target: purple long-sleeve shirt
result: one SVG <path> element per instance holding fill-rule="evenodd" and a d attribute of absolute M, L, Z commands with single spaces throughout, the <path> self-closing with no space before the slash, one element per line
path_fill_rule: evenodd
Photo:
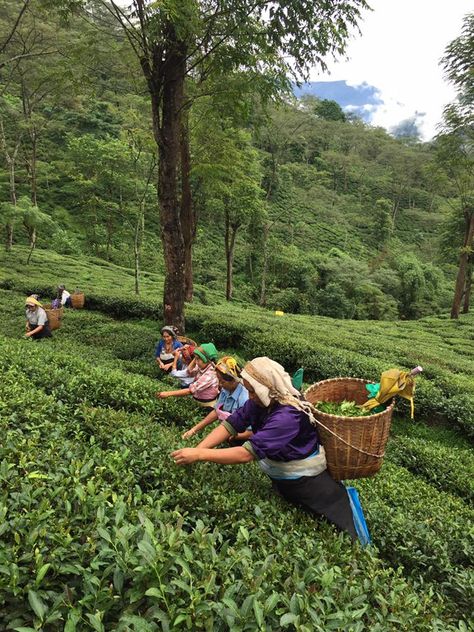
<path fill-rule="evenodd" d="M 298 459 L 304 459 L 317 450 L 319 446 L 318 434 L 316 428 L 312 426 L 306 414 L 291 406 L 276 403 L 268 408 L 262 408 L 249 399 L 243 406 L 229 416 L 223 425 L 233 434 L 243 432 L 251 425 L 253 434 L 245 445 L 258 459 L 269 458 L 276 461 L 290 461 Z"/>

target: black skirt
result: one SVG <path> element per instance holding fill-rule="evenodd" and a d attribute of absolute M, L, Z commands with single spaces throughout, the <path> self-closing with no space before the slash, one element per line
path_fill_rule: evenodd
<path fill-rule="evenodd" d="M 294 480 L 278 480 L 272 479 L 272 484 L 274 488 L 281 496 L 294 505 L 301 506 L 315 516 L 323 516 L 340 529 L 348 533 L 354 541 L 358 539 L 354 524 L 348 494 L 343 484 L 334 480 L 327 470 L 316 476 L 304 477 Z"/>

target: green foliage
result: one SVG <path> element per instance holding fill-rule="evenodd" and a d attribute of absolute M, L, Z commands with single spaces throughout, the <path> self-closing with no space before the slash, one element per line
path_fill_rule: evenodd
<path fill-rule="evenodd" d="M 382 371 L 392 366 L 409 369 L 420 363 L 426 371 L 417 381 L 416 414 L 425 417 L 440 417 L 463 430 L 468 436 L 474 436 L 474 391 L 470 376 L 474 370 L 474 359 L 468 341 L 472 335 L 473 322 L 469 315 L 456 324 L 443 317 L 422 319 L 418 322 L 392 323 L 371 321 L 369 329 L 367 322 L 335 321 L 322 317 L 296 316 L 279 319 L 267 311 L 236 305 L 230 310 L 213 301 L 211 306 L 192 304 L 187 309 L 187 329 L 200 340 L 211 340 L 220 348 L 239 349 L 245 358 L 267 355 L 282 363 L 291 372 L 304 365 L 306 379 L 314 381 L 341 375 L 376 379 Z M 69 313 L 78 326 L 71 325 L 71 339 L 83 336 L 92 343 L 111 350 L 117 340 L 115 355 L 132 363 L 133 370 L 149 375 L 149 369 L 141 365 L 159 337 L 161 305 L 149 298 L 135 299 L 130 278 L 128 294 L 124 290 L 129 276 L 111 263 L 100 266 L 76 262 L 69 267 L 68 258 L 55 260 L 53 254 L 38 252 L 32 283 L 22 278 L 23 266 L 20 258 L 0 283 L 2 287 L 21 291 L 24 296 L 38 292 L 45 300 L 54 296 L 59 274 L 51 275 L 51 261 L 57 261 L 56 271 L 61 271 L 60 279 L 71 289 L 78 285 L 86 294 L 87 307 L 109 314 L 115 319 L 101 326 L 99 321 L 92 322 L 90 313 Z M 17 296 L 15 309 L 8 308 L 4 319 L 12 336 L 22 329 L 23 296 Z M 158 278 L 144 279 L 144 296 L 153 296 Z M 136 324 L 125 324 L 125 319 L 140 319 L 144 326 L 135 330 Z M 49 285 L 40 282 L 39 278 L 51 278 Z M 61 330 L 56 336 L 68 335 Z M 114 331 L 112 338 L 107 334 Z"/>
<path fill-rule="evenodd" d="M 390 442 L 389 449 L 390 460 L 410 470 L 441 490 L 449 491 L 463 499 L 468 503 L 472 503 L 474 496 L 474 483 L 470 474 L 474 467 L 474 459 L 471 450 L 455 447 L 450 447 L 448 459 L 444 451 L 444 442 L 435 443 L 433 439 L 423 439 L 411 437 L 397 437 L 397 439 Z"/>
<path fill-rule="evenodd" d="M 50 245 L 51 249 L 59 254 L 74 255 L 80 255 L 82 251 L 81 245 L 75 236 L 63 229 L 58 229 L 53 234 L 51 238 Z"/>
<path fill-rule="evenodd" d="M 375 209 L 373 215 L 373 235 L 375 243 L 379 249 L 382 249 L 390 239 L 393 230 L 392 209 L 392 203 L 386 199 L 378 199 L 375 205 Z"/>
<path fill-rule="evenodd" d="M 474 98 L 474 83 L 470 67 L 470 63 L 473 53 L 474 14 L 470 13 L 465 16 L 461 34 L 448 45 L 442 62 L 448 79 L 457 89 L 457 99 L 453 105 L 445 109 L 445 122 L 448 128 L 464 127 L 468 129 L 470 122 L 472 125 L 472 105 Z"/>
<path fill-rule="evenodd" d="M 412 318 L 417 315 L 417 306 L 424 293 L 425 287 L 425 279 L 422 267 L 420 263 L 415 256 L 407 256 L 400 257 L 398 265 L 401 281 L 401 298 L 402 314 L 409 318 Z"/>
<path fill-rule="evenodd" d="M 337 3 L 337 20 L 327 20 L 336 4 L 276 3 L 248 18 L 248 3 L 225 2 L 204 17 L 193 2 L 147 3 L 148 36 L 162 35 L 169 26 L 192 47 L 203 41 L 208 52 L 229 28 L 232 36 L 213 58 L 194 67 L 206 90 L 227 93 L 212 103 L 218 115 L 209 117 L 208 102 L 190 76 L 186 98 L 201 97 L 202 109 L 194 108 L 192 182 L 200 214 L 195 261 L 197 302 L 187 307 L 187 331 L 243 358 L 268 354 L 291 371 L 303 365 L 307 381 L 343 375 L 376 379 L 386 367 L 424 365 L 416 393 L 416 418 L 446 425 L 441 428 L 397 420 L 384 465 L 377 477 L 357 482 L 375 546 L 365 550 L 349 544 L 347 538 L 269 494 L 269 483 L 254 466 L 176 468 L 168 454 L 183 444 L 182 429 L 203 416 L 190 398 L 157 400 L 154 393 L 171 386 L 171 378 L 159 376 L 151 354 L 161 325 L 163 280 L 154 207 L 153 139 L 138 64 L 107 9 L 94 2 L 87 22 L 68 12 L 82 8 L 83 2 L 31 0 L 17 36 L 1 51 L 0 64 L 24 52 L 0 99 L 2 221 L 15 226 L 13 254 L 0 254 L 0 311 L 5 337 L 0 337 L 0 628 L 23 630 L 240 630 L 463 631 L 472 628 L 473 576 L 472 457 L 467 439 L 474 437 L 474 322 L 469 315 L 454 323 L 442 316 L 411 322 L 374 322 L 380 319 L 415 318 L 442 310 L 453 272 L 433 257 L 446 206 L 471 199 L 472 159 L 463 135 L 469 131 L 458 107 L 447 112 L 452 135 L 438 140 L 437 151 L 451 180 L 434 174 L 430 147 L 404 144 L 357 121 L 346 121 L 334 104 L 325 102 L 316 114 L 308 103 L 271 112 L 265 120 L 256 102 L 286 87 L 290 56 L 300 71 L 309 63 L 325 64 L 319 55 L 343 51 L 347 25 L 355 23 L 363 1 Z M 33 292 L 50 299 L 59 280 L 86 292 L 86 310 L 67 311 L 61 329 L 41 344 L 20 340 L 24 325 L 24 296 Z M 245 305 L 223 306 L 222 227 L 215 214 L 224 212 L 239 225 L 235 261 L 236 297 L 263 297 L 270 307 L 320 316 L 282 316 Z M 143 244 L 141 298 L 134 296 L 129 250 L 139 229 Z M 24 241 L 39 229 L 39 243 L 73 256 L 38 250 L 26 277 Z M 0 10 L 0 40 L 5 41 L 18 14 L 18 3 L 8 0 Z M 467 50 L 463 38 L 452 46 L 453 80 L 465 90 L 467 75 L 457 61 Z M 115 262 L 78 257 L 78 246 Z M 67 31 L 52 10 L 70 19 Z M 15 151 L 15 188 L 10 185 Z"/>
<path fill-rule="evenodd" d="M 342 286 L 334 282 L 329 282 L 324 289 L 318 290 L 315 294 L 315 300 L 317 312 L 324 316 L 329 316 L 335 318 L 340 318 L 344 319 L 353 317 L 355 310 L 355 306 L 347 297 Z"/>
<path fill-rule="evenodd" d="M 342 109 L 339 104 L 335 101 L 326 99 L 317 99 L 314 105 L 314 111 L 317 116 L 325 120 L 340 121 L 344 122 L 347 119 Z"/>
<path fill-rule="evenodd" d="M 349 417 L 360 417 L 373 414 L 372 412 L 362 408 L 353 401 L 344 400 L 340 402 L 324 401 L 318 402 L 316 408 L 325 413 L 338 416 Z"/>
<path fill-rule="evenodd" d="M 353 549 L 328 526 L 320 525 L 318 541 L 314 539 L 314 522 L 275 499 L 268 500 L 264 478 L 245 467 L 232 468 L 226 477 L 215 479 L 205 467 L 193 468 L 192 473 L 169 467 L 163 456 L 179 443 L 179 431 L 162 427 L 158 434 L 153 421 L 105 408 L 96 408 L 44 394 L 22 371 L 23 343 L 7 344 L 13 362 L 0 388 L 3 425 L 7 437 L 0 450 L 2 479 L 9 487 L 1 502 L 9 535 L 0 551 L 2 557 L 10 551 L 17 564 L 9 564 L 1 600 L 8 605 L 5 621 L 24 626 L 39 622 L 96 621 L 104 626 L 124 626 L 132 621 L 154 626 L 153 612 L 159 612 L 160 625 L 186 626 L 188 616 L 194 629 L 226 629 L 231 624 L 250 629 L 261 629 L 256 616 L 262 616 L 268 630 L 291 621 L 301 626 L 326 625 L 337 620 L 337 629 L 363 629 L 368 624 L 382 631 L 390 621 L 400 629 L 451 629 L 448 601 L 424 585 L 415 585 L 379 561 L 374 552 Z M 33 344 L 29 367 L 38 359 L 63 366 L 64 360 Z M 96 373 L 96 381 L 101 383 L 108 373 Z M 63 585 L 67 585 L 67 601 L 63 597 Z M 40 375 L 47 387 L 48 374 Z M 427 556 L 430 544 L 425 541 L 424 550 Z M 108 378 L 99 388 L 109 388 Z M 83 375 L 83 365 L 74 365 Z M 377 507 L 385 507 L 382 496 Z"/>
<path fill-rule="evenodd" d="M 279 26 L 270 38 L 266 23 L 247 53 L 223 46 L 213 60 L 213 74 L 203 67 L 203 86 L 188 81 L 192 159 L 191 182 L 195 209 L 199 219 L 194 257 L 195 283 L 223 295 L 226 279 L 222 245 L 225 219 L 238 228 L 235 245 L 233 300 L 258 300 L 276 309 L 360 319 L 385 319 L 418 317 L 446 309 L 450 299 L 453 270 L 436 265 L 442 272 L 438 291 L 428 296 L 428 287 L 413 309 L 407 308 L 397 287 L 403 282 L 396 263 L 399 251 L 415 257 L 420 264 L 433 260 L 446 197 L 453 194 L 452 184 L 433 175 L 433 154 L 425 145 L 407 147 L 379 129 L 372 129 L 358 121 L 346 121 L 337 103 L 305 99 L 296 107 L 289 103 L 263 112 L 260 103 L 289 85 L 279 68 L 267 73 L 275 58 L 270 56 L 256 72 L 254 47 L 273 45 L 280 36 L 280 18 L 292 32 L 302 18 L 300 5 L 294 14 L 271 18 Z M 35 144 L 36 190 L 39 209 L 54 222 L 38 232 L 37 245 L 71 255 L 83 251 L 131 268 L 134 263 L 131 245 L 137 240 L 141 270 L 155 273 L 163 268 L 156 200 L 155 145 L 144 86 L 135 57 L 107 10 L 98 5 L 84 22 L 71 13 L 67 26 L 42 10 L 46 2 L 31 1 L 7 57 L 17 51 L 30 27 L 38 36 L 31 53 L 41 52 L 40 42 L 50 43 L 54 54 L 28 57 L 20 61 L 27 93 L 15 74 L 0 104 L 9 158 L 20 141 L 15 170 L 16 196 L 31 196 L 33 139 Z M 169 4 L 160 15 L 150 6 L 150 29 L 159 34 L 169 18 L 185 38 L 205 27 L 197 7 Z M 324 283 L 319 276 L 321 262 L 335 245 L 348 256 L 346 267 Z M 233 13 L 232 23 L 224 23 L 219 16 L 206 17 L 206 33 L 214 38 L 214 26 L 221 37 L 222 28 L 236 28 L 234 37 L 250 38 L 241 13 Z M 309 20 L 319 25 L 311 40 L 327 50 L 343 46 L 342 41 L 332 43 L 319 10 Z M 6 34 L 16 15 L 15 3 L 9 3 L 0 23 Z M 12 199 L 7 168 L 0 170 L 0 187 L 4 200 Z M 358 3 L 346 3 L 338 9 L 346 20 L 356 19 Z M 8 226 L 14 229 L 14 243 L 26 243 L 27 233 L 19 229 L 20 216 Z M 309 23 L 292 43 L 284 39 L 292 54 L 311 30 Z M 68 8 L 77 11 L 82 3 L 61 2 L 54 7 L 63 19 Z M 390 284 L 382 279 L 395 271 L 396 278 Z M 30 109 L 23 113 L 22 99 L 26 95 Z M 250 55 L 253 71 L 243 72 Z M 137 71 L 124 74 L 124 66 Z"/>

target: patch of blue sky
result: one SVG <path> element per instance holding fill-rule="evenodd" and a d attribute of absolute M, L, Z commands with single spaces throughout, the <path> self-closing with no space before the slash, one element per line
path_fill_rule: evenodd
<path fill-rule="evenodd" d="M 383 104 L 383 100 L 377 88 L 365 82 L 358 85 L 350 85 L 344 80 L 330 81 L 309 82 L 298 86 L 294 85 L 293 90 L 296 97 L 300 97 L 304 95 L 312 95 L 322 99 L 334 100 L 347 112 L 354 113 L 365 121 L 370 122 L 373 114 L 377 107 Z"/>

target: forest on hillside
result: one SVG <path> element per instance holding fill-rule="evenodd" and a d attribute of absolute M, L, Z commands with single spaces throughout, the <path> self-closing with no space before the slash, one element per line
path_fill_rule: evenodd
<path fill-rule="evenodd" d="M 101 258 L 136 270 L 135 290 L 138 294 L 143 271 L 165 273 L 165 288 L 183 286 L 183 300 L 210 301 L 205 289 L 193 292 L 193 284 L 203 285 L 229 300 L 249 302 L 284 311 L 352 319 L 410 319 L 450 310 L 457 278 L 457 312 L 469 309 L 473 234 L 472 79 L 463 77 L 459 59 L 469 59 L 474 17 L 466 18 L 465 30 L 447 51 L 443 67 L 458 89 L 459 99 L 445 114 L 443 134 L 428 144 L 415 137 L 396 138 L 346 113 L 334 101 L 293 97 L 291 77 L 266 39 L 249 42 L 250 32 L 241 15 L 233 17 L 242 48 L 212 44 L 211 29 L 205 53 L 198 53 L 197 43 L 213 3 L 201 3 L 208 15 L 190 13 L 194 3 L 167 3 L 176 12 L 164 17 L 149 3 L 132 3 L 130 16 L 114 3 L 35 0 L 5 0 L 0 8 L 0 219 L 7 251 L 19 244 L 31 246 L 26 264 L 35 267 L 34 248 L 49 248 L 63 254 Z M 173 23 L 181 45 L 196 44 L 186 58 L 174 172 L 167 180 L 164 120 L 167 116 L 164 101 L 153 101 L 153 93 L 136 38 L 141 32 L 149 50 L 165 41 L 166 25 Z M 314 42 L 316 59 L 343 51 L 345 31 L 342 26 L 338 38 Z M 290 42 L 286 44 L 302 70 L 313 58 Z M 346 23 L 356 22 L 361 2 L 343 2 Z M 213 28 L 222 29 L 218 14 L 212 14 Z M 296 13 L 286 33 L 299 25 Z"/>

